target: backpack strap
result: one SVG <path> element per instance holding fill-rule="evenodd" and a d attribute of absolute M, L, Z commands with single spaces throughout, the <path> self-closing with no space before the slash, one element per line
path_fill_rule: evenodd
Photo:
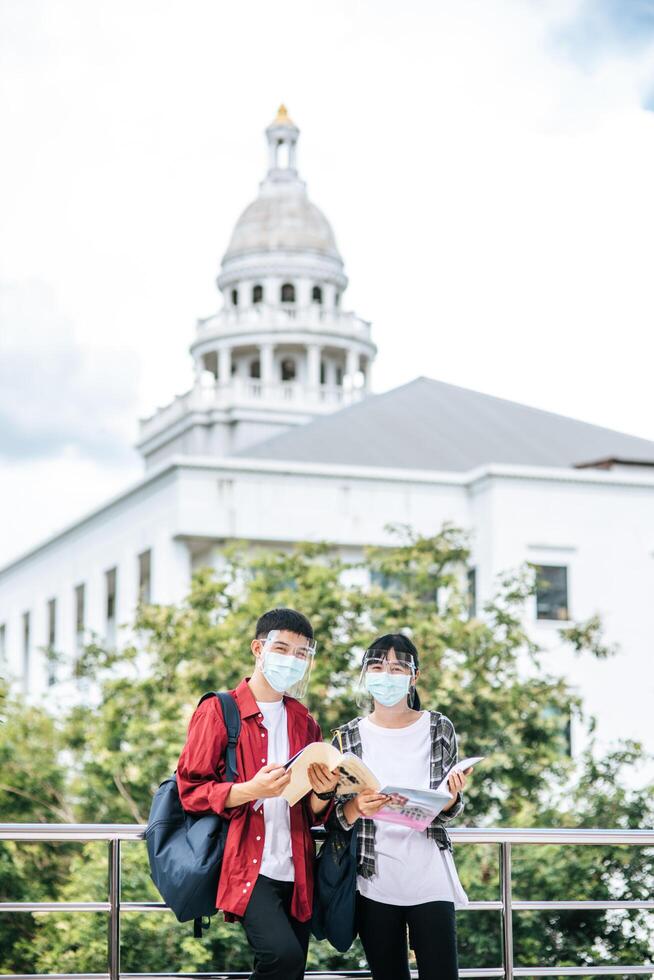
<path fill-rule="evenodd" d="M 241 728 L 241 716 L 234 698 L 227 692 L 207 692 L 200 700 L 199 704 L 211 697 L 217 697 L 220 701 L 224 722 L 227 730 L 228 742 L 225 756 L 226 774 L 226 781 L 235 781 L 238 775 L 238 770 L 236 756 L 236 748 Z"/>

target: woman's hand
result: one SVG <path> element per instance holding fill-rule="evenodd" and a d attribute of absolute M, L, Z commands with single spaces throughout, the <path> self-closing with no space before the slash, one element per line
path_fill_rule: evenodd
<path fill-rule="evenodd" d="M 389 801 L 390 796 L 378 793 L 377 791 L 366 789 L 359 793 L 356 797 L 348 801 L 344 807 L 344 814 L 349 824 L 353 823 L 360 817 L 372 818 Z"/>
<path fill-rule="evenodd" d="M 339 779 L 339 775 L 337 771 L 330 771 L 326 764 L 315 763 L 308 766 L 307 773 L 312 789 L 316 793 L 325 793 L 334 791 L 338 785 Z"/>
<path fill-rule="evenodd" d="M 467 777 L 473 772 L 473 767 L 470 767 L 463 771 L 456 770 L 451 772 L 448 778 L 448 787 L 454 799 L 456 799 L 457 794 L 463 791 L 467 782 Z"/>

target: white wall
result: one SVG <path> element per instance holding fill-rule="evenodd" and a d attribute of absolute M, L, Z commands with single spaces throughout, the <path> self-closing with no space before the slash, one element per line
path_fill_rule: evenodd
<path fill-rule="evenodd" d="M 22 613 L 28 610 L 32 613 L 30 694 L 39 696 L 46 686 L 45 658 L 40 649 L 47 644 L 47 602 L 51 597 L 57 600 L 57 649 L 72 657 L 74 651 L 75 629 L 75 586 L 84 582 L 87 632 L 105 633 L 105 571 L 117 567 L 117 623 L 132 621 L 138 594 L 138 554 L 148 549 L 152 550 L 152 596 L 157 601 L 172 601 L 185 593 L 189 563 L 184 546 L 170 537 L 177 521 L 178 502 L 175 475 L 170 472 L 155 482 L 149 482 L 94 516 L 0 573 L 0 623 L 6 623 L 8 671 L 10 677 L 20 678 L 22 670 Z"/>

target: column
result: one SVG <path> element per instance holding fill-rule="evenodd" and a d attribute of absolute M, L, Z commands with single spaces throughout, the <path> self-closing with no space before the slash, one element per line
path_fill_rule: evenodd
<path fill-rule="evenodd" d="M 204 364 L 203 357 L 201 356 L 195 358 L 194 365 L 194 370 L 195 386 L 200 385 L 202 381 L 202 377 L 204 370 Z"/>
<path fill-rule="evenodd" d="M 264 343 L 259 346 L 260 358 L 260 368 L 261 378 L 264 394 L 268 394 L 274 385 L 276 380 L 274 374 L 274 345 L 271 343 Z"/>
<path fill-rule="evenodd" d="M 355 376 L 359 369 L 359 354 L 354 348 L 349 348 L 346 353 L 346 374 L 349 379 L 349 387 L 354 388 Z"/>
<path fill-rule="evenodd" d="M 362 367 L 364 379 L 363 382 L 363 390 L 367 392 L 370 390 L 370 380 L 371 362 L 369 358 L 366 358 L 364 362 Z"/>
<path fill-rule="evenodd" d="M 231 381 L 231 348 L 227 347 L 219 348 L 218 355 L 218 381 L 219 385 L 229 385 Z"/>
<path fill-rule="evenodd" d="M 310 398 L 317 398 L 320 386 L 320 372 L 321 346 L 317 344 L 311 344 L 307 346 L 307 387 Z"/>

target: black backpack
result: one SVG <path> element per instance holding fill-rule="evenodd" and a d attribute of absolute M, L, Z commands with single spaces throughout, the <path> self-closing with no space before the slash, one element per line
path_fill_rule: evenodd
<path fill-rule="evenodd" d="M 217 911 L 215 903 L 229 821 L 214 812 L 191 813 L 184 810 L 180 802 L 176 773 L 161 783 L 154 796 L 145 833 L 152 879 L 163 899 L 181 922 L 194 920 L 194 936 L 201 939 L 203 926 L 208 929 L 209 922 L 202 923 L 203 917 L 210 917 Z M 226 780 L 233 781 L 237 778 L 236 746 L 240 732 L 240 714 L 234 698 L 228 693 L 209 692 L 202 697 L 199 703 L 210 697 L 219 697 L 228 736 L 228 743 L 225 756 Z"/>

